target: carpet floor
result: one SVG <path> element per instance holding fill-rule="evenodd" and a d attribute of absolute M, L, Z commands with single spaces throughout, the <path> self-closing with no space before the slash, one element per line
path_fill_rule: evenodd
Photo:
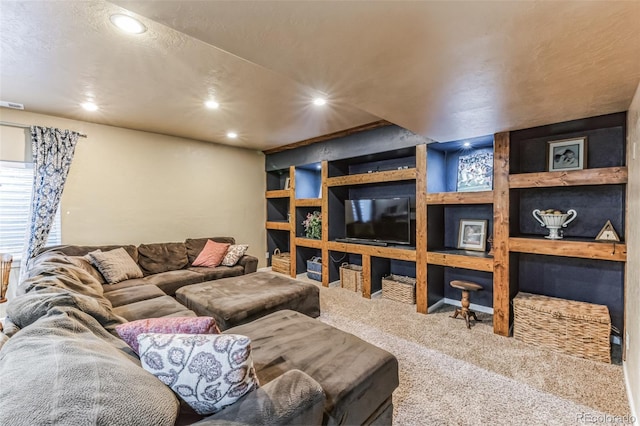
<path fill-rule="evenodd" d="M 463 320 L 450 318 L 454 308 L 446 306 L 428 315 L 417 314 L 414 306 L 376 297 L 367 300 L 354 293 L 332 285 L 328 288 L 321 287 L 321 321 L 353 334 L 394 354 L 399 360 L 400 385 L 394 393 L 394 425 L 446 424 L 451 425 L 511 425 L 515 424 L 538 425 L 561 425 L 591 423 L 593 419 L 605 416 L 624 416 L 630 413 L 621 366 L 591 361 L 556 353 L 493 334 L 491 315 L 479 313 L 481 321 L 468 330 Z M 299 279 L 316 283 L 301 275 Z"/>

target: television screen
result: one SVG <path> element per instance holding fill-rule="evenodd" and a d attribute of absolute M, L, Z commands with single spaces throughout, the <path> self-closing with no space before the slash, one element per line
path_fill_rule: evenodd
<path fill-rule="evenodd" d="M 350 238 L 401 244 L 410 244 L 410 198 L 389 198 L 387 199 L 370 199 L 346 200 L 345 207 L 345 215 L 346 237 Z"/>

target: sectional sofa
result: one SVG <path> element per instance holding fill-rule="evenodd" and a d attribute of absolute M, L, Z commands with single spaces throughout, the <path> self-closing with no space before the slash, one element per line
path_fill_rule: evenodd
<path fill-rule="evenodd" d="M 255 270 L 256 263 L 249 257 L 235 270 L 204 271 L 189 266 L 207 238 L 185 241 L 184 245 L 169 243 L 125 248 L 145 272 L 146 277 L 115 284 L 102 284 L 98 276 L 79 259 L 95 247 L 70 246 L 48 249 L 35 258 L 21 287 L 22 294 L 8 303 L 4 332 L 0 337 L 0 424 L 22 425 L 51 424 L 149 425 L 218 424 L 255 425 L 316 424 L 391 424 L 393 408 L 392 394 L 398 383 L 397 359 L 387 352 L 339 330 L 296 312 L 282 310 L 224 332 L 250 337 L 254 364 L 260 387 L 242 397 L 238 402 L 208 417 L 200 416 L 178 399 L 171 389 L 141 367 L 140 359 L 115 331 L 115 327 L 133 319 L 197 315 L 171 297 L 177 288 L 228 274 L 241 274 Z M 182 266 L 186 252 L 187 264 Z"/>

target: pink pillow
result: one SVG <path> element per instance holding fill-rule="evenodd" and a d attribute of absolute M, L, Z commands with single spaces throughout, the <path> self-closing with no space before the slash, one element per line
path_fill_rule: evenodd
<path fill-rule="evenodd" d="M 137 338 L 138 334 L 147 333 L 172 334 L 221 334 L 213 317 L 168 317 L 166 318 L 156 318 L 137 320 L 116 326 L 116 330 L 121 339 L 125 341 L 138 355 L 139 348 Z"/>
<path fill-rule="evenodd" d="M 203 249 L 197 257 L 192 264 L 192 266 L 196 266 L 215 267 L 220 265 L 230 245 L 231 244 L 225 243 L 220 243 L 208 240 Z"/>

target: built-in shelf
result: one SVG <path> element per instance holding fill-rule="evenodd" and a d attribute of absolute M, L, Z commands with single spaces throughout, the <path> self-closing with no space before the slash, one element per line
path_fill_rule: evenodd
<path fill-rule="evenodd" d="M 298 207 L 321 207 L 322 205 L 322 199 L 320 198 L 307 198 L 305 199 L 296 199 L 295 202 L 295 206 Z"/>
<path fill-rule="evenodd" d="M 599 168 L 569 171 L 530 173 L 513 174 L 509 175 L 509 188 L 532 188 L 541 187 L 574 186 L 599 185 L 608 184 L 626 184 L 628 179 L 628 174 L 627 167 L 610 167 L 606 168 Z"/>
<path fill-rule="evenodd" d="M 275 230 L 281 230 L 286 231 L 290 230 L 290 226 L 289 222 L 285 221 L 267 221 L 266 224 L 266 229 Z"/>
<path fill-rule="evenodd" d="M 300 246 L 303 247 L 321 249 L 322 247 L 322 242 L 321 240 L 302 237 L 296 237 L 294 241 L 296 246 Z"/>
<path fill-rule="evenodd" d="M 480 191 L 478 192 L 451 192 L 431 193 L 427 193 L 426 200 L 427 204 L 435 205 L 456 204 L 489 204 L 493 203 L 493 191 Z"/>
<path fill-rule="evenodd" d="M 591 240 L 570 239 L 554 240 L 547 239 L 543 237 L 511 237 L 509 240 L 509 250 L 515 252 L 570 257 L 616 261 L 625 262 L 627 257 L 627 249 L 626 244 L 614 242 L 599 242 Z"/>
<path fill-rule="evenodd" d="M 474 252 L 462 250 L 448 249 L 446 250 L 436 250 L 427 252 L 427 263 L 436 265 L 481 271 L 492 272 L 494 263 L 492 257 L 483 252 Z"/>
<path fill-rule="evenodd" d="M 407 169 L 393 170 L 358 174 L 326 178 L 327 186 L 340 186 L 355 185 L 377 183 L 383 183 L 397 181 L 412 180 L 416 180 L 416 168 L 409 168 Z"/>
<path fill-rule="evenodd" d="M 269 191 L 266 191 L 266 198 L 289 198 L 290 196 L 290 190 L 273 190 Z"/>
<path fill-rule="evenodd" d="M 334 241 L 329 241 L 327 244 L 329 250 L 338 251 L 353 254 L 367 255 L 377 257 L 409 261 L 416 261 L 416 251 L 414 247 L 408 248 L 388 247 L 360 244 L 346 243 Z"/>

